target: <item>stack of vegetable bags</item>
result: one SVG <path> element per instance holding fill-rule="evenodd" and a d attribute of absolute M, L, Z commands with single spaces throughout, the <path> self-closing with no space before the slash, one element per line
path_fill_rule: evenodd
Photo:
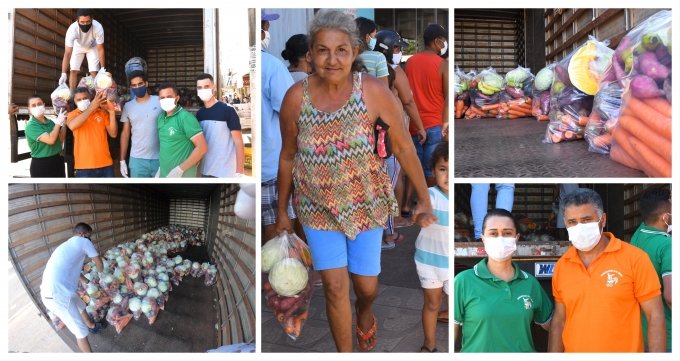
<path fill-rule="evenodd" d="M 554 77 L 554 64 L 550 64 L 537 73 L 534 82 L 532 104 L 532 115 L 539 121 L 549 121 L 550 103 L 550 91 Z"/>
<path fill-rule="evenodd" d="M 498 112 L 500 105 L 500 98 L 501 92 L 504 88 L 505 84 L 504 78 L 498 74 L 492 67 L 482 71 L 474 78 L 469 82 L 469 90 L 472 102 L 470 106 L 465 113 L 465 119 L 484 118 L 497 118 Z"/>
<path fill-rule="evenodd" d="M 454 75 L 455 106 L 455 119 L 458 119 L 462 118 L 470 103 L 470 98 L 468 90 L 469 86 L 470 77 L 459 68 L 457 66 Z"/>
<path fill-rule="evenodd" d="M 198 228 L 173 225 L 169 227 L 164 227 L 145 234 L 135 241 L 120 244 L 109 249 L 103 255 L 104 270 L 100 277 L 93 262 L 86 263 L 83 267 L 84 277 L 90 281 L 81 290 L 81 296 L 88 305 L 86 309 L 89 315 L 97 321 L 105 318 L 120 333 L 132 317 L 136 320 L 143 314 L 147 317 L 149 324 L 153 324 L 167 301 L 171 290 L 171 282 L 178 286 L 184 276 L 205 277 L 205 286 L 212 286 L 216 280 L 217 268 L 208 262 L 200 263 L 184 259 L 180 256 L 169 257 L 170 252 L 175 252 L 186 249 L 187 241 L 192 240 L 198 244 L 203 237 L 203 230 Z"/>
<path fill-rule="evenodd" d="M 101 68 L 98 72 L 94 79 L 94 88 L 96 92 L 106 92 L 106 97 L 107 101 L 112 103 L 115 111 L 121 111 L 121 102 L 119 97 L 116 83 L 113 79 L 111 73 L 106 72 L 106 68 Z"/>
<path fill-rule="evenodd" d="M 624 71 L 630 69 L 630 80 L 625 87 L 618 125 L 613 129 L 613 142 L 610 152 L 610 158 L 629 167 L 641 170 L 650 177 L 670 177 L 672 160 L 671 135 L 671 68 L 672 61 L 671 52 L 671 11 L 660 11 L 641 24 L 623 38 L 617 50 L 616 63 L 619 68 L 624 64 Z"/>
<path fill-rule="evenodd" d="M 531 105 L 532 101 L 532 88 L 534 77 L 531 73 L 530 69 L 519 66 L 508 72 L 505 77 L 506 86 L 501 96 L 501 101 L 498 113 L 498 118 L 513 119 L 532 116 L 532 109 Z"/>
<path fill-rule="evenodd" d="M 607 44 L 590 37 L 588 41 L 575 50 L 566 58 L 555 64 L 553 83 L 551 89 L 551 102 L 550 119 L 544 140 L 545 143 L 557 143 L 570 140 L 580 139 L 584 137 L 585 128 L 588 123 L 593 104 L 593 99 L 599 88 L 599 85 L 611 63 L 613 50 L 607 47 Z"/>
<path fill-rule="evenodd" d="M 310 251 L 307 245 L 294 234 L 285 233 L 269 241 L 262 247 L 261 260 L 263 289 L 267 306 L 274 312 L 276 318 L 283 328 L 285 333 L 295 341 L 300 335 L 301 329 L 308 316 L 308 309 L 311 299 L 313 289 L 311 281 L 312 264 Z"/>

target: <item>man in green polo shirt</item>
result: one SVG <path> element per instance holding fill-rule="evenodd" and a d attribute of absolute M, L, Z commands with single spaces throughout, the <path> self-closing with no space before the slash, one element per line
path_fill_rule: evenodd
<path fill-rule="evenodd" d="M 66 119 L 66 113 L 62 110 L 54 121 L 45 116 L 45 104 L 41 97 L 36 94 L 28 98 L 28 107 L 31 117 L 26 125 L 25 132 L 26 138 L 30 149 L 31 157 L 30 173 L 31 177 L 65 177 L 64 160 L 60 155 L 62 148 L 62 143 L 65 137 L 65 128 L 63 125 Z"/>
<path fill-rule="evenodd" d="M 638 247 L 648 254 L 661 283 L 661 289 L 664 301 L 664 313 L 666 321 L 667 337 L 667 350 L 671 353 L 672 339 L 672 315 L 671 311 L 672 297 L 672 258 L 671 227 L 672 223 L 671 214 L 671 190 L 665 187 L 653 187 L 645 192 L 640 199 L 640 210 L 643 220 L 631 239 L 631 244 Z M 647 348 L 647 321 L 644 314 L 642 314 L 642 323 L 645 346 Z"/>
<path fill-rule="evenodd" d="M 158 127 L 160 146 L 159 160 L 160 166 L 157 176 L 170 178 L 189 177 L 195 177 L 197 172 L 197 165 L 207 151 L 208 147 L 200 125 L 195 116 L 178 105 L 179 97 L 177 88 L 172 83 L 164 83 L 159 86 L 158 93 L 160 100 L 160 105 L 163 110 L 158 116 Z"/>

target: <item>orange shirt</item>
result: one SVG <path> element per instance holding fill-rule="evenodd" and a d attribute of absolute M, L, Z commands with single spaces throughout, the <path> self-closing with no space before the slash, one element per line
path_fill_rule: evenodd
<path fill-rule="evenodd" d="M 566 309 L 566 318 L 562 338 L 566 352 L 643 352 L 644 348 L 642 332 L 640 303 L 660 295 L 660 284 L 650 259 L 642 250 L 618 239 L 611 232 L 603 232 L 610 240 L 605 250 L 586 270 L 575 248 L 571 247 L 556 263 L 553 274 L 552 285 L 555 302 L 563 304 Z"/>
<path fill-rule="evenodd" d="M 442 117 L 444 109 L 444 86 L 442 76 L 440 72 L 440 65 L 445 60 L 438 55 L 433 53 L 417 53 L 408 60 L 405 70 L 416 105 L 424 127 L 426 129 L 442 125 Z M 410 129 L 411 134 L 416 134 L 416 128 L 411 123 Z"/>
<path fill-rule="evenodd" d="M 77 129 L 73 130 L 74 140 L 74 151 L 75 169 L 93 169 L 111 166 L 113 162 L 109 151 L 107 127 L 109 123 L 109 114 L 101 109 L 97 109 L 96 111 L 92 112 L 86 121 Z M 67 114 L 67 121 L 70 121 L 82 113 L 78 108 Z"/>

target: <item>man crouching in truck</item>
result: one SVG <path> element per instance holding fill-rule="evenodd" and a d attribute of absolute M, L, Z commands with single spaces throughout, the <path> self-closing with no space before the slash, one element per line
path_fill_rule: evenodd
<path fill-rule="evenodd" d="M 88 66 L 91 77 L 95 76 L 100 66 L 105 68 L 104 30 L 102 25 L 97 21 L 92 18 L 92 13 L 90 9 L 78 9 L 76 15 L 76 21 L 70 25 L 65 35 L 65 49 L 62 64 L 62 72 L 59 81 L 59 86 L 67 81 L 67 71 L 71 68 L 68 77 L 69 83 L 69 87 L 72 91 L 76 87 L 78 74 L 85 56 L 87 56 Z"/>
<path fill-rule="evenodd" d="M 552 286 L 555 303 L 554 313 L 550 329 L 548 351 L 556 352 L 644 352 L 641 318 L 641 311 L 648 321 L 648 343 L 650 352 L 664 352 L 666 348 L 666 333 L 659 279 L 649 258 L 642 250 L 619 239 L 609 232 L 603 232 L 607 219 L 601 198 L 595 191 L 588 189 L 576 189 L 565 197 L 561 206 L 569 238 L 573 246 L 558 260 L 554 268 Z"/>
<path fill-rule="evenodd" d="M 49 258 L 42 276 L 41 293 L 42 301 L 46 308 L 62 320 L 65 325 L 76 337 L 78 346 L 82 352 L 92 352 L 87 337 L 89 333 L 97 333 L 103 328 L 105 324 L 92 322 L 86 312 L 86 305 L 76 292 L 79 280 L 87 282 L 86 278 L 81 275 L 81 271 L 86 256 L 93 260 L 99 273 L 103 272 L 103 262 L 90 239 L 92 229 L 87 223 L 78 223 L 74 228 L 74 236 L 58 246 Z"/>

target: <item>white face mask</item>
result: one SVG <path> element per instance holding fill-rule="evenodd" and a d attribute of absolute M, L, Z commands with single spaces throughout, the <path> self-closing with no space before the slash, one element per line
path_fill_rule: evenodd
<path fill-rule="evenodd" d="M 592 250 L 598 243 L 601 238 L 602 233 L 600 229 L 599 220 L 595 222 L 585 223 L 580 223 L 574 226 L 567 228 L 569 238 L 575 248 L 585 252 Z"/>
<path fill-rule="evenodd" d="M 197 91 L 198 97 L 203 101 L 205 102 L 209 100 L 213 97 L 213 94 L 212 89 L 200 89 L 198 90 Z"/>
<path fill-rule="evenodd" d="M 665 233 L 671 234 L 672 230 L 672 224 L 668 224 L 664 218 L 663 222 L 666 224 L 668 228 L 667 227 L 667 232 Z M 670 215 L 672 214 L 668 213 L 669 216 L 672 216 Z"/>
<path fill-rule="evenodd" d="M 402 56 L 402 53 L 394 53 L 392 57 L 392 60 L 393 64 L 398 65 L 400 64 Z"/>
<path fill-rule="evenodd" d="M 442 56 L 447 52 L 448 48 L 448 42 L 445 40 L 444 39 L 444 44 L 442 49 L 440 49 L 440 55 Z"/>
<path fill-rule="evenodd" d="M 160 105 L 163 110 L 167 112 L 170 112 L 175 109 L 176 105 L 175 102 L 175 98 L 162 98 L 164 99 L 160 99 Z"/>
<path fill-rule="evenodd" d="M 268 31 L 264 31 L 265 33 L 265 37 L 261 42 L 261 46 L 263 50 L 265 50 L 269 47 L 270 39 L 270 35 Z"/>
<path fill-rule="evenodd" d="M 488 257 L 496 261 L 504 261 L 510 258 L 516 249 L 516 237 L 484 237 L 484 246 Z"/>
<path fill-rule="evenodd" d="M 40 105 L 30 109 L 30 114 L 37 118 L 42 116 L 44 114 L 45 110 L 45 106 L 44 105 Z"/>
<path fill-rule="evenodd" d="M 89 99 L 85 99 L 80 101 L 76 104 L 78 108 L 81 112 L 83 112 L 88 109 L 88 108 L 90 105 L 90 101 Z"/>

